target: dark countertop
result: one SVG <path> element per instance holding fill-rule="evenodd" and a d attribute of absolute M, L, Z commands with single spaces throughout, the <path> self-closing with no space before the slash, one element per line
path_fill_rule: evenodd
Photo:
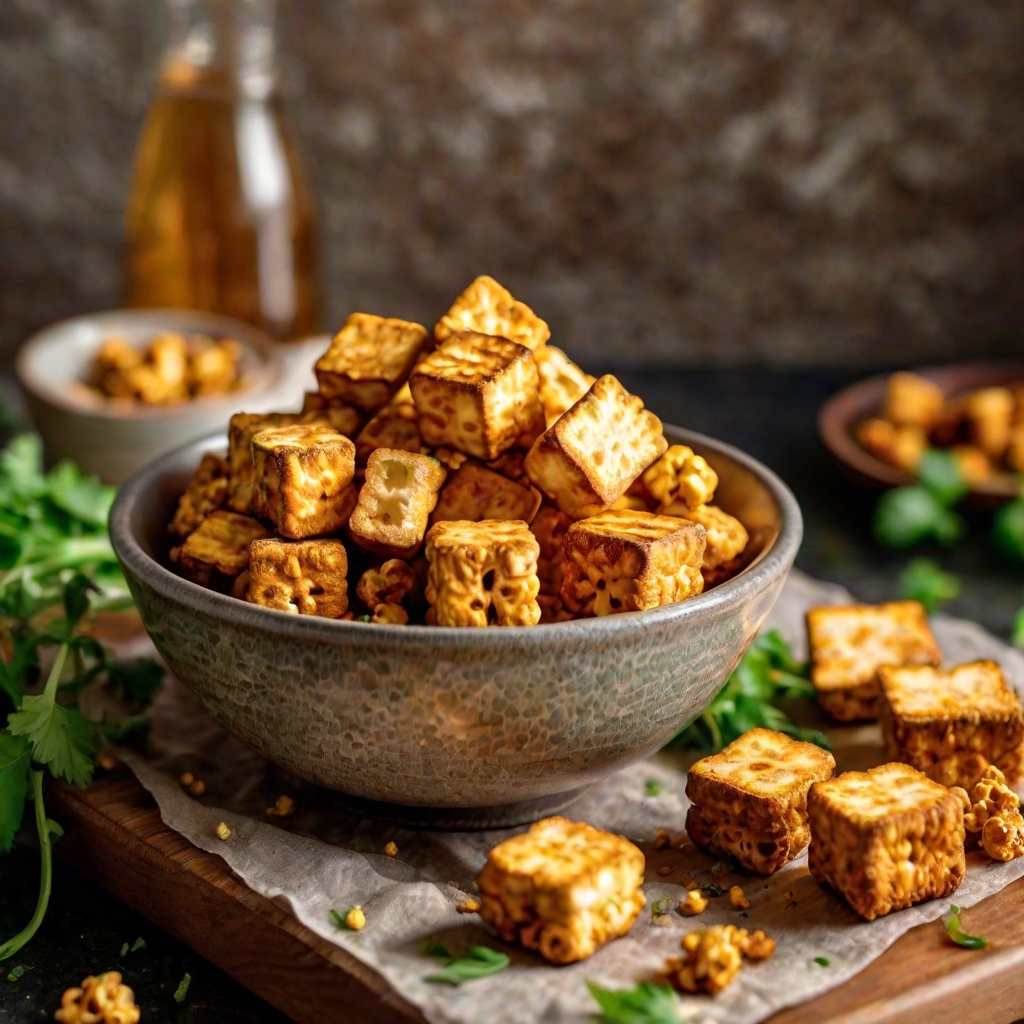
<path fill-rule="evenodd" d="M 896 577 L 910 556 L 881 550 L 870 539 L 870 517 L 875 498 L 848 482 L 819 443 L 815 430 L 816 411 L 828 396 L 854 378 L 847 372 L 711 371 L 622 372 L 622 381 L 664 419 L 731 442 L 766 462 L 793 488 L 805 515 L 806 537 L 797 565 L 814 576 L 844 584 L 859 598 L 875 602 L 897 595 Z M 58 862 L 49 913 L 34 942 L 0 968 L 0 1024 L 50 1020 L 64 989 L 89 974 L 117 968 L 136 992 L 145 1024 L 197 1022 L 278 1024 L 286 1019 L 201 958 Z M 1004 564 L 989 548 L 986 537 L 988 515 L 968 512 L 972 533 L 954 552 L 923 551 L 962 577 L 962 594 L 948 609 L 1005 636 L 1016 608 L 1024 602 L 1024 567 Z M 38 861 L 35 851 L 24 847 L 0 861 L 0 933 L 5 937 L 19 930 L 31 914 L 36 896 Z M 180 1007 L 171 997 L 185 971 L 193 976 L 187 999 Z M 138 935 L 146 939 L 146 949 L 119 957 L 122 943 L 132 944 Z M 7 971 L 17 962 L 29 969 L 18 982 L 6 982 Z M 345 1020 L 341 1008 L 325 1008 L 325 1019 Z"/>

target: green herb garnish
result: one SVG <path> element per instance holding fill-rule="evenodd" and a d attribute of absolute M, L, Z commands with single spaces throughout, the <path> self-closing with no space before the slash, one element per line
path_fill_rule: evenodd
<path fill-rule="evenodd" d="M 929 449 L 922 458 L 918 470 L 919 484 L 912 486 L 895 488 L 880 497 L 875 511 L 874 530 L 876 540 L 887 546 L 904 548 L 929 538 L 947 546 L 960 538 L 966 530 L 966 522 L 951 508 L 969 491 L 955 457 L 949 453 L 938 449 Z"/>
<path fill-rule="evenodd" d="M 813 962 L 818 965 L 822 967 L 826 967 L 830 966 L 830 962 L 829 958 L 822 956 L 818 956 L 813 958 Z"/>
<path fill-rule="evenodd" d="M 602 1012 L 596 1019 L 607 1024 L 680 1024 L 680 1002 L 674 991 L 668 986 L 645 981 L 630 989 L 616 990 L 606 989 L 588 981 L 586 986 Z"/>
<path fill-rule="evenodd" d="M 119 956 L 123 957 L 127 954 L 129 950 L 129 946 L 126 941 L 122 946 Z"/>
<path fill-rule="evenodd" d="M 1024 560 L 1024 498 L 1019 498 L 1002 506 L 994 515 L 992 529 L 992 543 L 998 551 L 1017 560 Z"/>
<path fill-rule="evenodd" d="M 186 972 L 177 987 L 173 995 L 175 1002 L 180 1003 L 185 1001 L 191 981 L 191 975 Z"/>
<path fill-rule="evenodd" d="M 147 944 L 143 938 L 138 937 L 135 941 L 131 947 L 130 951 L 135 952 L 141 949 L 145 949 Z"/>
<path fill-rule="evenodd" d="M 659 781 L 655 779 L 648 779 L 645 783 L 645 794 L 648 796 L 657 796 L 663 791 L 663 784 Z"/>
<path fill-rule="evenodd" d="M 443 983 L 458 986 L 466 982 L 497 973 L 509 966 L 510 958 L 502 952 L 483 946 L 471 946 L 462 957 L 451 959 L 443 971 L 426 976 L 425 980 L 429 982 Z"/>
<path fill-rule="evenodd" d="M 7 975 L 7 980 L 10 982 L 15 982 L 23 976 L 25 972 L 25 968 L 21 965 L 15 965 Z"/>
<path fill-rule="evenodd" d="M 424 955 L 450 961 L 454 959 L 446 947 L 433 940 L 429 940 L 424 944 L 423 951 Z"/>
<path fill-rule="evenodd" d="M 956 944 L 967 949 L 979 949 L 987 947 L 988 942 L 984 937 L 968 935 L 962 931 L 960 919 L 960 908 L 955 905 L 951 905 L 949 914 L 943 921 L 948 936 Z"/>
<path fill-rule="evenodd" d="M 651 906 L 652 917 L 658 917 L 668 912 L 671 908 L 673 901 L 673 897 L 669 896 L 653 902 Z"/>
<path fill-rule="evenodd" d="M 1024 608 L 1020 608 L 1015 614 L 1012 627 L 1011 636 L 1011 643 L 1018 648 L 1024 648 Z"/>
<path fill-rule="evenodd" d="M 957 596 L 960 590 L 960 582 L 955 575 L 945 572 L 931 559 L 914 559 L 900 575 L 900 598 L 907 600 L 919 601 L 931 615 L 943 605 Z"/>

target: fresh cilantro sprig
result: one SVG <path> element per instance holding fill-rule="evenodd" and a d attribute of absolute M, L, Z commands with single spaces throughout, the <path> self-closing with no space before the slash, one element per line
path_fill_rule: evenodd
<path fill-rule="evenodd" d="M 680 1002 L 674 991 L 668 986 L 644 980 L 631 989 L 615 990 L 607 989 L 588 981 L 585 985 L 600 1008 L 601 1013 L 594 1018 L 606 1024 L 680 1024 Z"/>
<path fill-rule="evenodd" d="M 956 944 L 967 949 L 981 949 L 987 947 L 988 942 L 985 938 L 966 934 L 962 929 L 960 919 L 960 908 L 955 905 L 951 905 L 949 914 L 943 921 L 948 937 Z"/>
<path fill-rule="evenodd" d="M 966 521 L 952 509 L 969 491 L 954 455 L 942 450 L 930 449 L 923 456 L 918 468 L 918 484 L 889 490 L 879 500 L 875 510 L 874 533 L 877 540 L 885 546 L 904 548 L 929 539 L 948 547 L 966 533 Z"/>
<path fill-rule="evenodd" d="M 680 733 L 673 742 L 681 746 L 716 752 L 751 729 L 758 727 L 774 729 L 811 742 L 828 749 L 828 742 L 822 733 L 797 727 L 775 703 L 779 698 L 814 697 L 815 690 L 807 677 L 806 666 L 796 661 L 788 644 L 776 631 L 770 631 L 757 637 L 719 693 L 700 717 Z"/>
<path fill-rule="evenodd" d="M 446 963 L 443 970 L 426 976 L 424 981 L 449 984 L 456 987 L 466 982 L 497 973 L 507 968 L 511 960 L 506 954 L 488 947 L 476 945 L 469 947 L 461 957 L 455 958 L 442 946 L 436 943 L 429 943 L 425 949 L 428 954 Z"/>
<path fill-rule="evenodd" d="M 936 612 L 945 604 L 956 597 L 960 591 L 960 582 L 956 576 L 942 570 L 933 560 L 921 558 L 913 560 L 902 573 L 899 582 L 901 599 L 919 601 L 929 614 Z"/>

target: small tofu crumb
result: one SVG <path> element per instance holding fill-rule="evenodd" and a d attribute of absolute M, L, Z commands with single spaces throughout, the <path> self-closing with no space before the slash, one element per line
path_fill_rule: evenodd
<path fill-rule="evenodd" d="M 388 857 L 392 858 L 397 857 L 398 851 L 397 845 L 392 841 L 386 844 L 383 851 Z"/>
<path fill-rule="evenodd" d="M 190 787 L 194 783 L 195 779 L 191 772 L 185 772 L 180 776 L 179 781 L 182 786 L 186 788 Z"/>
<path fill-rule="evenodd" d="M 708 905 L 708 899 L 700 889 L 692 889 L 687 892 L 686 896 L 679 904 L 679 909 L 685 916 L 694 916 L 704 912 Z"/>
<path fill-rule="evenodd" d="M 670 875 L 673 871 L 675 869 L 668 865 L 657 868 L 657 874 L 662 877 Z"/>
<path fill-rule="evenodd" d="M 104 750 L 97 756 L 97 763 L 104 771 L 112 771 L 116 769 L 119 764 L 118 760 L 110 750 Z"/>
<path fill-rule="evenodd" d="M 745 895 L 743 890 L 739 885 L 735 885 L 729 888 L 729 899 L 730 903 L 734 908 L 741 909 L 748 909 L 750 906 L 750 901 Z"/>
<path fill-rule="evenodd" d="M 200 779 L 195 779 L 188 787 L 188 791 L 195 796 L 201 796 L 205 794 L 206 790 L 206 785 L 204 781 Z"/>
<path fill-rule="evenodd" d="M 346 927 L 353 930 L 360 930 L 365 926 L 366 922 L 365 914 L 360 906 L 356 905 L 349 910 L 346 915 L 344 921 Z"/>
<path fill-rule="evenodd" d="M 668 848 L 671 844 L 671 838 L 669 832 L 663 828 L 658 828 L 653 844 L 654 850 L 662 850 Z"/>
<path fill-rule="evenodd" d="M 232 832 L 228 825 L 222 821 L 216 827 L 216 834 L 219 839 L 225 841 L 231 838 Z"/>
<path fill-rule="evenodd" d="M 288 817 L 294 813 L 294 801 L 289 795 L 281 795 L 277 799 L 274 805 L 266 810 L 265 815 L 275 817 Z"/>
<path fill-rule="evenodd" d="M 459 902 L 456 907 L 457 912 L 461 914 L 472 913 L 477 913 L 480 909 L 480 901 L 474 898 L 468 898 Z"/>

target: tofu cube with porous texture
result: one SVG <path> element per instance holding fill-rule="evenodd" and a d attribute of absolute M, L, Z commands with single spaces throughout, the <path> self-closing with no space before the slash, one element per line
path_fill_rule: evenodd
<path fill-rule="evenodd" d="M 566 563 L 561 595 L 566 607 L 573 611 L 587 609 L 597 616 L 648 609 L 684 600 L 701 593 L 703 585 L 701 570 L 705 541 L 704 527 L 686 520 L 644 512 L 623 510 L 611 511 L 574 523 L 567 531 L 564 541 Z"/>
<path fill-rule="evenodd" d="M 877 671 L 883 666 L 913 664 L 940 665 L 942 658 L 929 626 L 926 611 L 920 603 L 912 601 L 898 601 L 875 605 L 855 605 L 815 608 L 808 611 L 807 620 L 811 661 L 811 679 L 816 689 L 818 702 L 834 718 L 841 721 L 878 718 L 880 690 Z"/>
<path fill-rule="evenodd" d="M 229 591 L 235 578 L 248 568 L 251 542 L 269 536 L 270 532 L 262 523 L 251 517 L 219 509 L 204 518 L 198 527 L 172 555 L 186 578 L 205 587 L 225 592 Z"/>
<path fill-rule="evenodd" d="M 577 519 L 596 514 L 617 500 L 646 468 L 666 450 L 661 421 L 644 407 L 640 398 L 629 394 L 613 376 L 605 375 L 597 380 L 586 394 L 537 439 L 526 457 L 525 466 L 531 481 L 566 513 Z"/>
<path fill-rule="evenodd" d="M 914 426 L 897 426 L 887 420 L 872 418 L 862 422 L 856 429 L 855 435 L 858 442 L 869 452 L 883 461 L 909 473 L 916 473 L 921 459 L 929 446 L 927 434 L 922 428 Z"/>
<path fill-rule="evenodd" d="M 710 503 L 718 484 L 718 476 L 702 456 L 695 454 L 689 446 L 673 445 L 643 472 L 642 482 L 646 491 L 658 509 L 674 515 L 679 513 L 677 509 L 695 508 Z"/>
<path fill-rule="evenodd" d="M 502 939 L 536 951 L 552 964 L 567 964 L 585 959 L 608 942 L 627 933 L 646 902 L 642 890 L 645 860 L 639 849 L 623 837 L 557 816 L 536 822 L 527 832 L 510 838 L 492 849 L 476 881 L 481 895 L 480 917 L 494 927 Z"/>
<path fill-rule="evenodd" d="M 339 399 L 368 412 L 374 412 L 384 406 L 405 381 L 428 342 L 428 332 L 421 325 L 403 320 L 353 312 L 348 318 L 326 352 L 316 363 L 315 370 L 321 393 L 329 399 Z"/>
<path fill-rule="evenodd" d="M 810 840 L 806 799 L 811 785 L 831 778 L 835 767 L 833 755 L 817 746 L 769 729 L 755 728 L 745 733 L 718 753 L 697 761 L 689 770 L 686 793 L 691 802 L 686 819 L 686 831 L 693 842 L 708 854 L 733 858 L 744 869 L 763 876 L 772 874 L 805 850 Z"/>
<path fill-rule="evenodd" d="M 348 610 L 347 555 L 343 542 L 332 539 L 321 539 L 290 541 L 278 538 L 255 540 L 250 547 L 250 580 L 246 598 L 250 603 L 290 613 L 330 618 L 340 618 Z"/>
<path fill-rule="evenodd" d="M 541 348 L 550 336 L 550 328 L 526 304 L 514 299 L 510 292 L 491 277 L 484 275 L 475 279 L 457 299 L 434 328 L 434 337 L 441 343 L 462 332 L 468 331 L 506 338 L 533 350 Z"/>
<path fill-rule="evenodd" d="M 705 528 L 706 538 L 702 569 L 715 569 L 737 558 L 745 549 L 749 539 L 748 533 L 741 522 L 718 507 L 710 505 L 700 505 L 694 508 L 676 504 L 672 506 L 668 514 L 699 524 Z"/>
<path fill-rule="evenodd" d="M 566 558 L 564 548 L 564 538 L 573 521 L 569 516 L 554 506 L 542 504 L 530 526 L 539 543 L 538 573 L 541 594 L 561 598 L 561 588 L 565 573 Z"/>
<path fill-rule="evenodd" d="M 169 532 L 183 539 L 191 534 L 210 513 L 224 507 L 228 496 L 228 464 L 226 459 L 213 453 L 205 453 L 193 476 L 187 489 L 181 496 L 173 518 L 168 528 Z"/>
<path fill-rule="evenodd" d="M 827 884 L 844 897 L 853 910 L 869 921 L 929 899 L 949 896 L 962 883 L 965 873 L 963 808 L 959 796 L 908 765 L 890 763 L 862 772 L 852 771 L 813 785 L 808 796 L 808 812 L 811 834 L 808 862 L 810 873 L 819 883 Z"/>
<path fill-rule="evenodd" d="M 378 448 L 387 448 L 416 453 L 421 453 L 423 447 L 417 422 L 416 410 L 408 383 L 399 390 L 391 401 L 372 417 L 355 437 L 357 465 L 364 468 L 372 451 Z"/>
<path fill-rule="evenodd" d="M 977 390 L 967 396 L 965 406 L 965 416 L 971 441 L 991 459 L 998 460 L 1002 458 L 1010 444 L 1015 408 L 1014 394 L 1007 387 L 990 387 Z"/>
<path fill-rule="evenodd" d="M 596 380 L 593 376 L 585 372 L 568 358 L 562 350 L 554 346 L 546 345 L 535 351 L 540 377 L 540 398 L 548 427 L 584 396 Z"/>
<path fill-rule="evenodd" d="M 506 339 L 466 332 L 452 338 L 424 359 L 413 372 L 410 381 L 420 434 L 425 444 L 432 447 L 450 447 L 486 461 L 494 460 L 508 448 L 529 446 L 544 430 L 544 416 L 539 397 L 539 376 L 534 356 L 528 348 Z"/>
<path fill-rule="evenodd" d="M 442 491 L 431 517 L 431 524 L 440 521 L 480 521 L 485 519 L 533 521 L 542 497 L 535 489 L 521 485 L 500 474 L 471 461 L 464 461 L 449 478 Z"/>
<path fill-rule="evenodd" d="M 349 534 L 360 547 L 391 558 L 411 558 L 420 549 L 428 524 L 428 518 L 438 500 L 438 493 L 445 479 L 445 470 L 438 461 L 427 456 L 392 449 L 378 448 L 369 456 L 364 483 L 360 489 L 357 504 L 349 520 Z"/>
<path fill-rule="evenodd" d="M 435 523 L 427 534 L 425 551 L 429 564 L 426 598 L 434 613 L 434 620 L 438 626 L 535 626 L 539 620 L 537 561 L 539 546 L 525 521 L 485 520 L 480 522 L 448 521 Z"/>
<path fill-rule="evenodd" d="M 882 667 L 878 670 L 882 693 L 881 720 L 889 758 L 911 765 L 943 785 L 971 788 L 991 764 L 1000 769 L 1012 785 L 1024 778 L 1024 715 L 1019 697 L 1007 684 L 1000 666 L 991 661 L 976 661 L 944 671 L 928 665 Z"/>
<path fill-rule="evenodd" d="M 256 514 L 272 522 L 280 534 L 292 540 L 334 533 L 345 525 L 355 505 L 355 488 L 352 483 L 355 469 L 355 450 L 353 442 L 325 424 L 297 424 L 289 426 L 274 427 L 258 432 L 253 439 L 254 474 L 253 509 Z"/>
<path fill-rule="evenodd" d="M 945 400 L 942 389 L 930 380 L 909 372 L 892 373 L 887 382 L 883 418 L 894 425 L 916 427 L 928 432 L 942 417 Z"/>

